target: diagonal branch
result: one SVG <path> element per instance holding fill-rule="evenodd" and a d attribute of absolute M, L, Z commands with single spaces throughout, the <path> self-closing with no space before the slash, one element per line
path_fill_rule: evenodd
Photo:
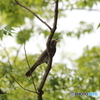
<path fill-rule="evenodd" d="M 11 77 L 21 88 L 25 90 L 33 93 L 37 93 L 37 92 L 29 90 L 23 87 L 12 75 L 8 72 Z"/>
<path fill-rule="evenodd" d="M 44 21 L 36 14 L 28 8 L 25 6 L 21 4 L 16 0 L 14 0 L 16 3 L 18 5 L 29 11 L 31 13 L 37 18 L 50 29 L 51 32 L 52 28 Z"/>

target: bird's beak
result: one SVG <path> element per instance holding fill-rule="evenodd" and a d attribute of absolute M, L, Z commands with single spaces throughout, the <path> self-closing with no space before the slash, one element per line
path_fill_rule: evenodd
<path fill-rule="evenodd" d="M 55 40 L 55 42 L 58 42 L 60 40 Z"/>

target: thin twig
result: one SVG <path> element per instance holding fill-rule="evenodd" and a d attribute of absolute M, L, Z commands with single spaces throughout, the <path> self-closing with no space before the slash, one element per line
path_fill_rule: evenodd
<path fill-rule="evenodd" d="M 17 59 L 19 53 L 21 49 L 22 45 L 21 45 L 18 50 L 17 49 L 16 55 L 13 61 L 13 63 L 15 63 Z"/>
<path fill-rule="evenodd" d="M 11 64 L 9 55 L 6 49 L 6 48 L 1 46 L 4 50 L 7 56 L 9 65 L 12 66 L 12 64 Z"/>
<path fill-rule="evenodd" d="M 24 45 L 24 49 L 26 61 L 28 65 L 29 69 L 31 68 L 28 60 L 26 51 L 25 44 Z M 33 83 L 33 85 L 36 92 L 37 90 L 34 80 L 33 76 L 31 75 Z"/>
<path fill-rule="evenodd" d="M 51 32 L 52 28 L 44 21 L 42 20 L 44 19 L 42 19 L 35 13 L 25 6 L 21 4 L 16 0 L 13 1 L 17 2 L 15 3 L 29 11 L 30 12 L 43 23 L 50 29 Z"/>
<path fill-rule="evenodd" d="M 7 71 L 12 78 L 21 88 L 25 90 L 33 93 L 38 93 L 33 91 L 32 91 L 25 88 L 17 82 L 15 78 Z M 9 58 L 10 60 L 10 58 L 6 49 L 7 48 L 2 47 L 6 53 L 8 58 L 8 62 L 11 67 L 13 65 L 11 64 Z"/>
<path fill-rule="evenodd" d="M 28 65 L 28 66 L 30 70 L 30 65 L 28 61 L 26 50 L 25 45 L 24 43 L 24 49 L 26 61 Z"/>
<path fill-rule="evenodd" d="M 33 93 L 37 93 L 37 92 L 29 90 L 23 87 L 12 75 L 8 72 L 11 77 L 21 88 L 25 90 Z"/>

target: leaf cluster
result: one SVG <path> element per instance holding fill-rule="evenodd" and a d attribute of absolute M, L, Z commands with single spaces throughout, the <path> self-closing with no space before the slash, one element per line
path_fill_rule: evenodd
<path fill-rule="evenodd" d="M 72 31 L 68 31 L 66 34 L 68 35 L 66 36 L 73 37 L 77 37 L 79 39 L 82 35 L 87 34 L 88 34 L 92 33 L 94 29 L 93 30 L 93 25 L 92 24 L 88 24 L 85 22 L 82 21 L 79 23 L 79 27 Z"/>
<path fill-rule="evenodd" d="M 9 26 L 5 26 L 4 28 L 0 30 L 0 36 L 1 40 L 4 36 L 12 36 L 12 33 L 14 32 L 11 32 L 15 30 L 13 28 Z"/>

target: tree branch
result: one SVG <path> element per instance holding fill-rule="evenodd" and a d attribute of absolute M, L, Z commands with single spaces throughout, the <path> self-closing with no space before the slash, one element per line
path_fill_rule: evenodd
<path fill-rule="evenodd" d="M 54 17 L 53 30 L 52 30 L 54 33 L 57 27 L 58 14 L 58 0 L 56 0 L 55 4 L 56 2 L 55 9 Z"/>
<path fill-rule="evenodd" d="M 12 75 L 7 71 L 12 78 L 21 88 L 25 90 L 33 93 L 37 93 L 37 92 L 29 90 L 23 87 Z M 6 49 L 7 48 L 2 47 L 6 53 L 8 58 L 8 62 L 11 67 L 12 65 L 10 62 L 10 58 L 8 53 Z M 0 62 L 1 62 L 1 61 L 0 60 Z M 2 62 L 2 64 L 3 64 L 3 63 Z"/>
<path fill-rule="evenodd" d="M 49 57 L 49 61 L 47 69 L 46 69 L 40 84 L 38 88 L 38 100 L 42 100 L 42 95 L 44 92 L 43 93 L 42 89 L 46 81 L 48 75 L 51 69 L 52 63 L 52 57 L 50 53 L 50 47 L 51 39 L 52 39 L 56 29 L 57 25 L 58 11 L 58 4 L 59 0 L 56 0 L 55 2 L 55 6 L 54 19 L 53 29 L 52 29 L 47 41 L 47 50 Z"/>
<path fill-rule="evenodd" d="M 51 39 L 52 39 L 54 34 L 57 27 L 58 14 L 58 4 L 59 0 L 56 0 L 55 2 L 55 6 L 54 19 L 53 27 L 51 31 L 51 33 L 48 38 L 47 45 L 47 50 L 50 57 L 50 52 L 49 54 L 50 50 L 50 45 Z"/>
<path fill-rule="evenodd" d="M 29 90 L 23 87 L 12 75 L 8 72 L 11 77 L 21 88 L 25 90 L 33 93 L 37 93 L 37 92 Z"/>
<path fill-rule="evenodd" d="M 19 53 L 21 49 L 22 46 L 22 44 L 16 52 L 16 55 L 13 61 L 14 65 L 16 61 Z"/>
<path fill-rule="evenodd" d="M 24 45 L 24 49 L 26 61 L 29 68 L 30 70 L 30 65 L 28 60 L 26 51 L 25 44 Z M 31 74 L 31 79 L 32 77 L 33 85 L 36 92 L 37 90 L 36 85 L 35 84 L 34 79 Z"/>
<path fill-rule="evenodd" d="M 26 50 L 25 45 L 24 43 L 24 49 L 26 61 L 29 68 L 30 70 L 30 65 L 28 61 Z"/>
<path fill-rule="evenodd" d="M 4 50 L 7 56 L 8 60 L 8 63 L 11 67 L 12 65 L 11 64 L 9 55 L 6 49 L 6 47 L 3 47 L 1 46 Z"/>
<path fill-rule="evenodd" d="M 44 24 L 50 29 L 51 32 L 52 28 L 44 21 L 36 14 L 28 8 L 25 6 L 21 4 L 16 0 L 14 0 L 16 3 L 18 5 L 29 11 L 31 13 Z"/>

